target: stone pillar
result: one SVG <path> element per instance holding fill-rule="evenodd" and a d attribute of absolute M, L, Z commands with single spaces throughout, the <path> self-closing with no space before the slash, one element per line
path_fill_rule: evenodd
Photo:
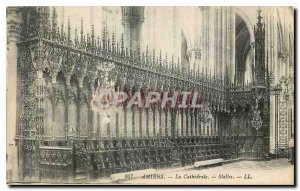
<path fill-rule="evenodd" d="M 217 137 L 218 133 L 218 113 L 216 113 L 215 116 L 215 124 L 214 135 L 216 135 Z"/>
<path fill-rule="evenodd" d="M 141 131 L 142 129 L 141 134 L 140 136 L 143 137 L 147 135 L 146 129 L 147 123 L 147 118 L 146 114 L 147 116 L 147 112 L 143 107 L 141 115 L 141 129 L 142 127 Z"/>
<path fill-rule="evenodd" d="M 126 118 L 125 120 L 126 115 L 125 112 L 126 114 L 126 109 L 123 104 L 119 104 L 121 105 L 117 105 L 118 115 L 119 119 L 118 120 L 118 133 L 117 137 L 121 138 L 125 138 L 127 132 L 125 132 L 126 122 Z M 125 80 L 122 76 L 119 84 L 118 82 L 118 86 L 117 90 L 118 92 L 122 92 L 124 90 L 125 86 Z"/>
<path fill-rule="evenodd" d="M 161 132 L 160 132 L 162 136 L 165 136 L 165 131 L 166 125 L 165 121 L 166 123 L 166 118 L 165 111 L 163 110 L 161 110 L 161 121 L 160 119 L 161 125 L 160 126 Z"/>
<path fill-rule="evenodd" d="M 269 137 L 270 135 L 269 142 L 269 152 L 273 154 L 275 153 L 275 133 L 276 129 L 275 124 L 275 93 L 272 89 L 270 92 L 270 111 L 269 115 L 270 119 L 270 124 Z M 273 83 L 273 81 L 270 82 Z"/>
<path fill-rule="evenodd" d="M 214 124 L 215 120 L 214 115 L 213 113 L 212 116 L 210 123 L 209 121 L 209 133 L 207 134 L 212 135 L 213 134 L 213 130 L 214 126 L 215 122 Z"/>
<path fill-rule="evenodd" d="M 158 110 L 158 108 L 155 108 L 155 114 L 154 112 L 155 120 L 154 134 L 155 136 L 159 135 L 160 123 L 159 118 L 160 118 Z"/>
<path fill-rule="evenodd" d="M 133 137 L 135 138 L 139 137 L 139 116 L 140 118 L 139 109 L 137 108 L 133 108 L 133 114 L 132 112 L 133 116 L 133 119 L 132 132 Z"/>
<path fill-rule="evenodd" d="M 141 123 L 141 119 L 140 121 L 141 117 L 141 110 L 138 108 L 136 108 L 134 114 L 135 112 L 135 137 L 137 137 L 137 138 L 141 136 L 140 129 Z"/>
<path fill-rule="evenodd" d="M 219 24 L 219 11 L 220 13 L 219 7 L 216 7 L 215 10 L 215 16 L 214 21 L 215 19 L 214 32 L 214 59 L 215 57 L 214 62 L 214 68 L 213 72 L 215 75 L 215 71 L 218 73 L 219 54 L 218 43 L 219 45 L 219 29 L 221 26 Z"/>
<path fill-rule="evenodd" d="M 131 138 L 132 136 L 132 108 L 127 108 L 126 111 L 126 124 L 125 128 L 126 136 L 127 137 Z"/>
<path fill-rule="evenodd" d="M 151 108 L 149 108 L 148 113 L 148 133 L 149 131 L 148 136 L 153 137 L 153 127 L 154 129 L 153 124 L 154 116 L 153 112 Z"/>
<path fill-rule="evenodd" d="M 182 136 L 181 132 L 183 131 L 181 131 L 182 127 L 182 113 L 179 109 L 177 112 L 178 112 L 178 116 L 177 127 L 177 135 L 178 137 Z"/>
<path fill-rule="evenodd" d="M 209 7 L 203 7 L 201 8 L 202 14 L 202 24 L 203 22 L 202 31 L 202 50 L 201 48 L 202 54 L 202 61 L 204 68 L 204 74 L 209 68 L 209 37 L 210 32 L 209 29 L 209 18 L 210 20 L 209 13 Z"/>
<path fill-rule="evenodd" d="M 183 119 L 182 133 L 183 136 L 186 136 L 187 132 L 186 134 L 187 131 L 187 129 L 186 122 L 187 124 L 186 119 L 186 112 L 184 109 L 182 113 L 183 118 L 182 121 Z"/>
<path fill-rule="evenodd" d="M 7 80 L 7 113 L 9 113 L 6 120 L 7 122 L 7 156 L 7 182 L 14 182 L 19 180 L 18 174 L 19 174 L 18 167 L 15 165 L 18 164 L 18 155 L 17 146 L 15 145 L 14 138 L 16 135 L 17 124 L 16 120 L 17 114 L 17 106 L 16 102 L 17 98 L 17 48 L 16 44 L 19 39 L 20 31 L 20 27 L 22 20 L 21 14 L 22 8 L 18 7 L 7 7 L 7 71 L 6 73 L 9 80 Z"/>
<path fill-rule="evenodd" d="M 126 6 L 127 7 L 122 7 L 122 23 L 124 27 L 125 35 L 125 46 L 130 50 L 134 51 L 138 51 L 140 48 L 141 31 L 143 20 L 144 22 L 144 7 Z"/>
<path fill-rule="evenodd" d="M 186 117 L 187 121 L 187 136 L 190 137 L 191 135 L 191 112 L 189 109 L 187 112 L 187 119 Z"/>
<path fill-rule="evenodd" d="M 230 7 L 229 18 L 229 29 L 228 33 L 230 34 L 229 40 L 230 44 L 230 77 L 230 82 L 233 83 L 234 83 L 235 75 L 235 34 L 236 36 L 235 31 L 235 14 L 232 7 Z"/>

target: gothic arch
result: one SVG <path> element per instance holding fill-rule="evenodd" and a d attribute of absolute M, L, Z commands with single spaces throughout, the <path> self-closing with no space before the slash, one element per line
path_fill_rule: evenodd
<path fill-rule="evenodd" d="M 189 51 L 192 47 L 193 44 L 190 36 L 187 31 L 183 30 L 182 29 L 182 34 L 183 34 L 186 40 L 187 44 L 187 51 Z"/>
<path fill-rule="evenodd" d="M 234 13 L 238 15 L 242 18 L 246 25 L 250 35 L 250 43 L 251 43 L 255 42 L 254 31 L 254 27 L 253 29 L 254 24 L 251 21 L 248 15 L 243 12 L 239 7 L 236 7 L 232 10 L 234 10 Z"/>
<path fill-rule="evenodd" d="M 243 19 L 239 14 L 235 13 L 235 82 L 241 85 L 253 80 L 252 75 L 252 67 L 254 60 L 252 56 L 253 54 L 254 56 L 253 51 L 251 48 L 251 39 L 250 41 L 251 36 L 250 31 L 249 31 L 246 23 Z"/>

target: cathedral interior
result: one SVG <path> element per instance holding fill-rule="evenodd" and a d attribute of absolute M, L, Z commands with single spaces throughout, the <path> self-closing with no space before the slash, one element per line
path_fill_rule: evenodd
<path fill-rule="evenodd" d="M 210 164 L 243 160 L 262 161 L 287 159 L 293 163 L 294 115 L 294 9 L 290 7 L 7 7 L 7 49 L 8 67 L 7 98 L 10 105 L 7 109 L 7 126 L 9 130 L 7 134 L 8 176 L 11 181 L 20 182 L 39 182 L 66 183 L 91 182 L 120 173 L 154 169 L 169 169 L 195 165 Z M 126 107 L 126 102 L 112 111 L 96 110 L 90 104 L 96 90 L 101 91 L 106 88 L 114 92 L 126 92 L 129 96 L 139 91 L 143 96 L 152 91 L 172 93 L 190 91 L 197 92 L 205 107 L 201 108 L 162 107 L 158 104 L 153 104 L 148 108 Z"/>

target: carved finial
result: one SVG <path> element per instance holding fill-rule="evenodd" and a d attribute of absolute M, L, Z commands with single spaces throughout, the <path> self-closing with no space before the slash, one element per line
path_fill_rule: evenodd
<path fill-rule="evenodd" d="M 64 38 L 64 33 L 63 28 L 64 30 L 64 24 L 61 24 L 61 27 L 60 36 L 63 41 Z"/>
<path fill-rule="evenodd" d="M 68 38 L 67 36 L 68 40 L 68 44 L 71 44 L 72 40 L 71 42 L 71 27 L 70 20 L 70 16 L 68 16 Z"/>
<path fill-rule="evenodd" d="M 78 32 L 76 27 L 75 30 L 75 36 L 74 43 L 75 41 L 75 46 L 78 47 L 78 42 L 79 44 L 78 39 Z"/>
<path fill-rule="evenodd" d="M 166 51 L 165 56 L 165 64 L 167 68 L 168 66 L 168 56 Z"/>
<path fill-rule="evenodd" d="M 150 61 L 149 60 L 149 49 L 147 44 L 146 49 L 146 62 Z"/>
<path fill-rule="evenodd" d="M 137 52 L 137 59 L 140 60 L 141 58 L 141 53 L 140 55 L 141 51 L 139 46 Z"/>
<path fill-rule="evenodd" d="M 84 49 L 86 46 L 86 38 L 84 34 L 83 36 L 83 44 L 82 45 Z"/>
<path fill-rule="evenodd" d="M 110 39 L 107 34 L 107 51 L 110 52 L 111 50 L 111 44 Z"/>
<path fill-rule="evenodd" d="M 154 65 L 156 63 L 155 60 L 156 59 L 155 56 L 155 49 L 153 49 L 152 54 L 152 64 Z"/>
<path fill-rule="evenodd" d="M 94 49 L 95 43 L 95 36 L 94 31 L 95 33 L 94 29 L 94 25 L 90 26 L 92 27 L 91 32 L 91 45 Z"/>
<path fill-rule="evenodd" d="M 99 53 L 101 49 L 101 45 L 100 38 L 98 35 L 97 40 L 97 53 Z"/>
<path fill-rule="evenodd" d="M 263 23 L 261 21 L 263 17 L 261 15 L 262 10 L 260 8 L 260 6 L 258 10 L 257 9 L 258 15 L 257 20 L 258 18 L 258 23 Z"/>
<path fill-rule="evenodd" d="M 57 8 L 53 7 L 52 12 L 52 38 L 53 40 L 56 39 L 57 35 L 56 37 L 57 33 L 57 26 L 58 28 L 57 24 L 58 26 L 57 22 L 58 24 L 57 19 L 57 14 L 56 9 Z"/>
<path fill-rule="evenodd" d="M 47 27 L 47 29 L 50 29 L 51 22 L 50 21 L 50 7 L 45 7 L 45 15 L 46 19 L 45 17 L 46 22 L 45 20 Z M 50 32 L 49 30 L 48 32 Z"/>
<path fill-rule="evenodd" d="M 119 43 L 117 43 L 116 46 L 116 53 L 119 54 L 120 52 L 119 47 Z"/>
<path fill-rule="evenodd" d="M 102 48 L 105 52 L 106 50 L 106 46 L 107 48 L 106 41 L 106 29 L 104 25 L 102 32 Z"/>
<path fill-rule="evenodd" d="M 159 64 L 161 68 L 162 66 L 162 54 L 160 49 L 159 60 Z"/>
<path fill-rule="evenodd" d="M 57 30 L 57 39 L 61 39 L 60 32 L 60 27 L 58 25 Z"/>
<path fill-rule="evenodd" d="M 125 52 L 125 56 L 128 57 L 130 56 L 128 51 L 128 47 L 126 47 Z"/>
<path fill-rule="evenodd" d="M 80 36 L 81 34 L 80 39 L 80 44 L 83 45 L 83 34 L 84 36 L 83 31 L 83 20 L 81 17 L 81 23 Z"/>
<path fill-rule="evenodd" d="M 143 51 L 141 59 L 143 61 L 140 63 L 145 64 L 143 63 L 147 62 L 147 58 L 145 62 L 145 53 Z"/>
<path fill-rule="evenodd" d="M 90 49 L 91 47 L 90 38 L 89 33 L 87 33 L 87 48 Z"/>
<path fill-rule="evenodd" d="M 113 31 L 112 36 L 112 52 L 115 52 L 115 33 Z"/>
<path fill-rule="evenodd" d="M 130 52 L 130 53 L 129 57 L 132 58 L 133 58 L 133 52 L 131 48 L 129 52 Z"/>
<path fill-rule="evenodd" d="M 125 54 L 124 47 L 124 34 L 122 34 L 121 37 L 121 55 L 124 55 Z"/>

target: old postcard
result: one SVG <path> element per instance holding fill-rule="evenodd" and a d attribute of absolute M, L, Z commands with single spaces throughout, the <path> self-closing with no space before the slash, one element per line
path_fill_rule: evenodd
<path fill-rule="evenodd" d="M 290 7 L 149 7 L 145 6 L 85 7 L 7 7 L 7 184 L 65 184 L 140 185 L 294 185 L 294 9 Z"/>

